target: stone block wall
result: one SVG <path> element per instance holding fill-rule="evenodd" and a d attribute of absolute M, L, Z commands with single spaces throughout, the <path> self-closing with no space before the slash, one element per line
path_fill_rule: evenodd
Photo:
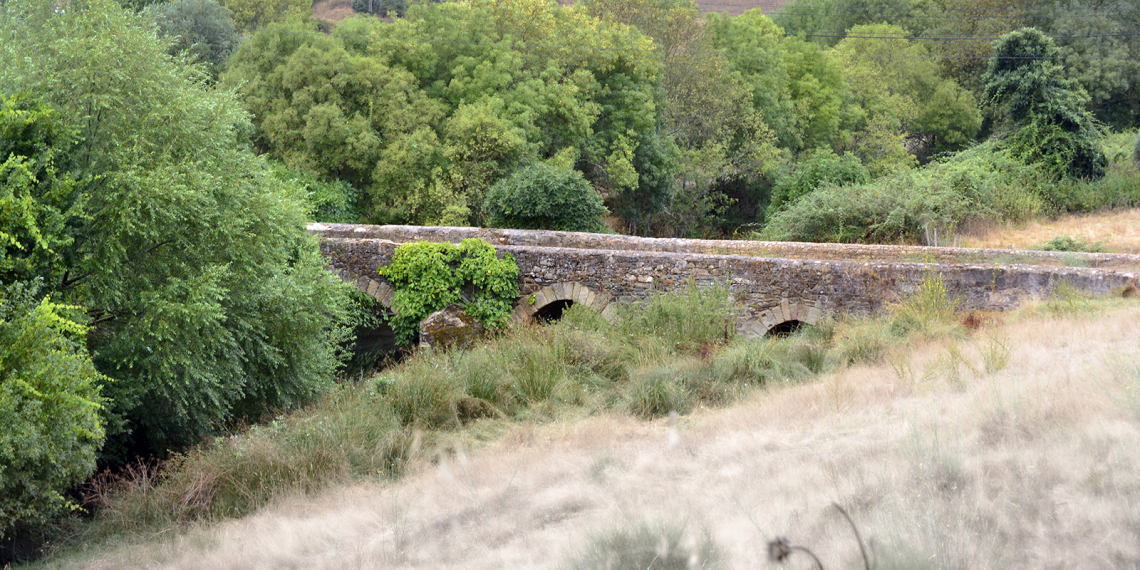
<path fill-rule="evenodd" d="M 921 263 L 902 261 L 813 260 L 654 250 L 549 246 L 563 238 L 577 246 L 646 239 L 560 232 L 523 232 L 534 244 L 501 243 L 494 234 L 474 235 L 480 232 L 519 232 L 515 230 L 476 230 L 469 228 L 412 228 L 401 226 L 386 234 L 399 240 L 353 237 L 377 231 L 365 225 L 360 233 L 352 226 L 340 226 L 327 230 L 309 228 L 322 237 L 322 251 L 342 277 L 389 305 L 392 291 L 375 270 L 388 264 L 398 243 L 428 237 L 457 242 L 468 237 L 485 237 L 500 254 L 512 253 L 520 268 L 520 296 L 514 318 L 526 321 L 547 303 L 563 300 L 586 303 L 605 313 L 611 299 L 628 300 L 643 298 L 654 291 L 673 290 L 692 282 L 698 286 L 727 285 L 739 305 L 738 331 L 759 335 L 778 324 L 790 320 L 813 322 L 825 313 L 875 314 L 918 289 L 926 276 L 938 274 L 951 294 L 959 298 L 966 310 L 1007 310 L 1029 300 L 1049 296 L 1060 283 L 1100 296 L 1131 283 L 1140 283 L 1140 273 L 1113 269 L 1010 264 Z M 832 246 L 837 252 L 848 246 Z"/>

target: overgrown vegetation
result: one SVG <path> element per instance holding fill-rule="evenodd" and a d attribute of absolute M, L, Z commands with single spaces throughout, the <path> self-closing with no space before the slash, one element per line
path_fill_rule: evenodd
<path fill-rule="evenodd" d="M 654 295 L 642 303 L 623 308 L 612 323 L 586 307 L 571 306 L 555 324 L 511 328 L 472 349 L 418 353 L 359 385 L 343 385 L 319 404 L 229 438 L 218 438 L 157 468 L 139 465 L 126 477 L 105 479 L 95 494 L 101 513 L 89 532 L 94 535 L 248 514 L 276 496 L 374 476 L 399 476 L 405 467 L 418 461 L 417 454 L 457 430 L 485 421 L 534 421 L 582 413 L 617 412 L 648 419 L 690 412 L 698 406 L 722 406 L 765 386 L 802 381 L 841 366 L 881 360 L 892 347 L 963 330 L 939 278 L 931 272 L 912 295 L 883 319 L 830 321 L 785 338 L 739 338 L 731 328 L 730 297 L 724 287 L 691 285 L 678 293 Z"/>
<path fill-rule="evenodd" d="M 416 341 L 420 322 L 431 313 L 452 304 L 461 304 L 466 312 L 491 330 L 504 326 L 518 292 L 519 268 L 510 252 L 499 259 L 493 248 L 484 240 L 470 237 L 457 246 L 448 243 L 420 242 L 405 243 L 397 247 L 390 264 L 378 270 L 395 288 L 392 303 L 394 314 L 390 321 L 400 343 L 413 345 Z"/>
<path fill-rule="evenodd" d="M 97 450 L 102 431 L 107 432 L 100 459 L 109 464 L 131 461 L 136 455 L 164 456 L 219 433 L 236 421 L 256 422 L 269 409 L 291 409 L 316 400 L 332 386 L 348 319 L 346 286 L 327 271 L 314 240 L 305 234 L 306 198 L 297 186 L 275 179 L 243 140 L 250 123 L 231 95 L 207 87 L 200 69 L 167 54 L 168 43 L 155 34 L 146 16 L 129 12 L 106 0 L 71 3 L 67 11 L 39 2 L 9 2 L 0 7 L 0 94 L 0 157 L 0 284 L 37 292 L 30 306 L 76 306 L 76 311 L 58 311 L 76 324 L 55 323 L 77 355 L 89 354 L 100 377 L 65 370 L 57 399 L 90 400 L 98 387 L 104 400 L 96 424 L 80 424 L 92 443 L 75 448 L 75 457 L 43 462 L 43 469 L 59 469 L 59 475 L 43 478 L 43 501 L 52 501 L 51 489 L 89 474 L 95 465 L 83 454 Z M 25 462 L 24 453 L 51 453 L 29 447 L 16 450 L 13 461 Z M 70 432 L 67 414 L 59 413 L 61 436 Z M 3 369 L 6 390 L 20 379 Z M 43 349 L 64 342 L 44 336 Z M 29 361 L 5 362 L 17 371 Z M 89 329 L 85 339 L 74 333 Z"/>
<path fill-rule="evenodd" d="M 981 8 L 960 0 L 841 4 L 850 0 L 798 0 L 773 20 L 757 9 L 735 17 L 704 13 L 693 0 L 593 0 L 568 7 L 537 0 L 418 3 L 390 0 L 351 4 L 390 20 L 362 16 L 334 25 L 312 20 L 310 3 L 300 0 L 74 0 L 68 3 L 9 0 L 0 11 L 0 288 L 21 299 L 1 326 L 42 331 L 39 377 L 68 402 L 101 402 L 96 419 L 61 411 L 59 420 L 86 434 L 64 445 L 75 452 L 32 477 L 44 490 L 19 516 L 29 524 L 63 508 L 62 489 L 92 469 L 87 453 L 121 469 L 140 456 L 170 457 L 241 425 L 251 425 L 321 399 L 341 372 L 356 311 L 348 288 L 326 270 L 305 221 L 495 225 L 692 237 L 758 236 L 768 239 L 910 244 L 1037 217 L 1140 205 L 1139 43 L 1130 40 L 1140 13 L 1129 5 L 989 1 Z M 514 331 L 488 342 L 487 351 L 415 357 L 376 386 L 380 425 L 394 425 L 405 443 L 410 429 L 447 430 L 476 418 L 540 417 L 561 406 L 626 411 L 644 418 L 728 401 L 759 383 L 806 377 L 829 367 L 878 358 L 903 335 L 943 333 L 922 323 L 947 320 L 917 305 L 900 305 L 890 325 L 832 322 L 786 341 L 747 342 L 734 337 L 725 294 L 694 287 L 679 300 L 657 298 L 607 324 L 571 311 L 566 323 L 545 331 Z M 395 326 L 406 343 L 426 313 L 456 301 L 493 329 L 505 321 L 518 273 L 484 244 L 464 244 L 457 253 L 432 244 L 385 270 L 397 289 Z M 250 492 L 218 490 L 196 513 L 231 514 L 306 479 L 295 472 Z M 393 463 L 403 442 L 349 459 L 327 459 L 341 474 Z M 0 468 L 45 462 L 37 444 L 13 445 Z M 27 361 L 12 357 L 0 369 L 4 378 L 27 378 Z M 1058 288 L 1056 311 L 1079 310 L 1085 301 Z M 1097 245 L 1056 239 L 1050 250 L 1093 249 Z M 62 362 L 81 371 L 64 380 L 55 369 Z M 28 396 L 23 384 L 5 383 L 4 390 Z"/>

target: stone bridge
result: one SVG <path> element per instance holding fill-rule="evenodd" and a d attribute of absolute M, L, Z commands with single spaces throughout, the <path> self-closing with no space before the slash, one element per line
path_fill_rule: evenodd
<path fill-rule="evenodd" d="M 1062 285 L 1098 296 L 1140 286 L 1140 256 L 1128 255 L 947 248 L 641 238 L 628 236 L 548 231 L 440 227 L 309 224 L 308 231 L 321 238 L 321 249 L 339 275 L 390 309 L 393 290 L 376 270 L 388 264 L 398 244 L 415 241 L 459 242 L 470 237 L 484 238 L 501 253 L 512 252 L 520 268 L 520 294 L 512 318 L 523 323 L 542 316 L 556 317 L 570 304 L 584 304 L 610 318 L 615 302 L 643 298 L 652 292 L 681 288 L 690 278 L 699 285 L 726 284 L 738 303 L 737 332 L 748 335 L 761 335 L 800 323 L 813 324 L 826 314 L 873 315 L 918 289 L 926 276 L 939 275 L 952 296 L 960 298 L 964 310 L 1003 311 L 1027 301 L 1049 297 Z"/>

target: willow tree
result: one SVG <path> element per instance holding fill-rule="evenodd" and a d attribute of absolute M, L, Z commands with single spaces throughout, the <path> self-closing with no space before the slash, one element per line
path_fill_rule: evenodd
<path fill-rule="evenodd" d="M 98 371 L 113 379 L 106 384 L 109 459 L 126 459 L 128 453 L 160 454 L 195 443 L 237 418 L 256 419 L 268 409 L 293 407 L 316 397 L 333 382 L 347 298 L 342 284 L 324 268 L 315 240 L 306 234 L 304 196 L 295 188 L 268 175 L 265 162 L 251 151 L 244 136 L 251 130 L 247 115 L 229 92 L 207 89 L 201 69 L 167 54 L 168 43 L 154 33 L 151 22 L 109 0 L 74 0 L 64 12 L 43 1 L 13 0 L 0 8 L 0 93 L 21 92 L 49 107 L 58 119 L 60 136 L 52 138 L 51 176 L 36 177 L 24 197 L 66 213 L 81 207 L 77 216 L 67 216 L 57 230 L 61 237 L 29 269 L 43 278 L 53 301 L 84 307 L 91 329 L 87 343 Z M 58 201 L 61 179 L 71 191 L 65 204 Z"/>

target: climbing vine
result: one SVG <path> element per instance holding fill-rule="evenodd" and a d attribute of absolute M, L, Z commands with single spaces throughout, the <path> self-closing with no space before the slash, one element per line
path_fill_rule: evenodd
<path fill-rule="evenodd" d="M 390 322 L 399 343 L 409 344 L 415 341 L 419 324 L 426 316 L 451 304 L 461 304 L 467 313 L 489 328 L 505 326 L 514 299 L 519 295 L 517 283 L 519 269 L 513 256 L 507 252 L 500 260 L 490 244 L 479 238 L 465 239 L 458 247 L 450 243 L 418 242 L 402 244 L 397 248 L 389 265 L 379 269 L 379 273 L 388 280 L 395 290 L 392 303 L 393 316 Z"/>

